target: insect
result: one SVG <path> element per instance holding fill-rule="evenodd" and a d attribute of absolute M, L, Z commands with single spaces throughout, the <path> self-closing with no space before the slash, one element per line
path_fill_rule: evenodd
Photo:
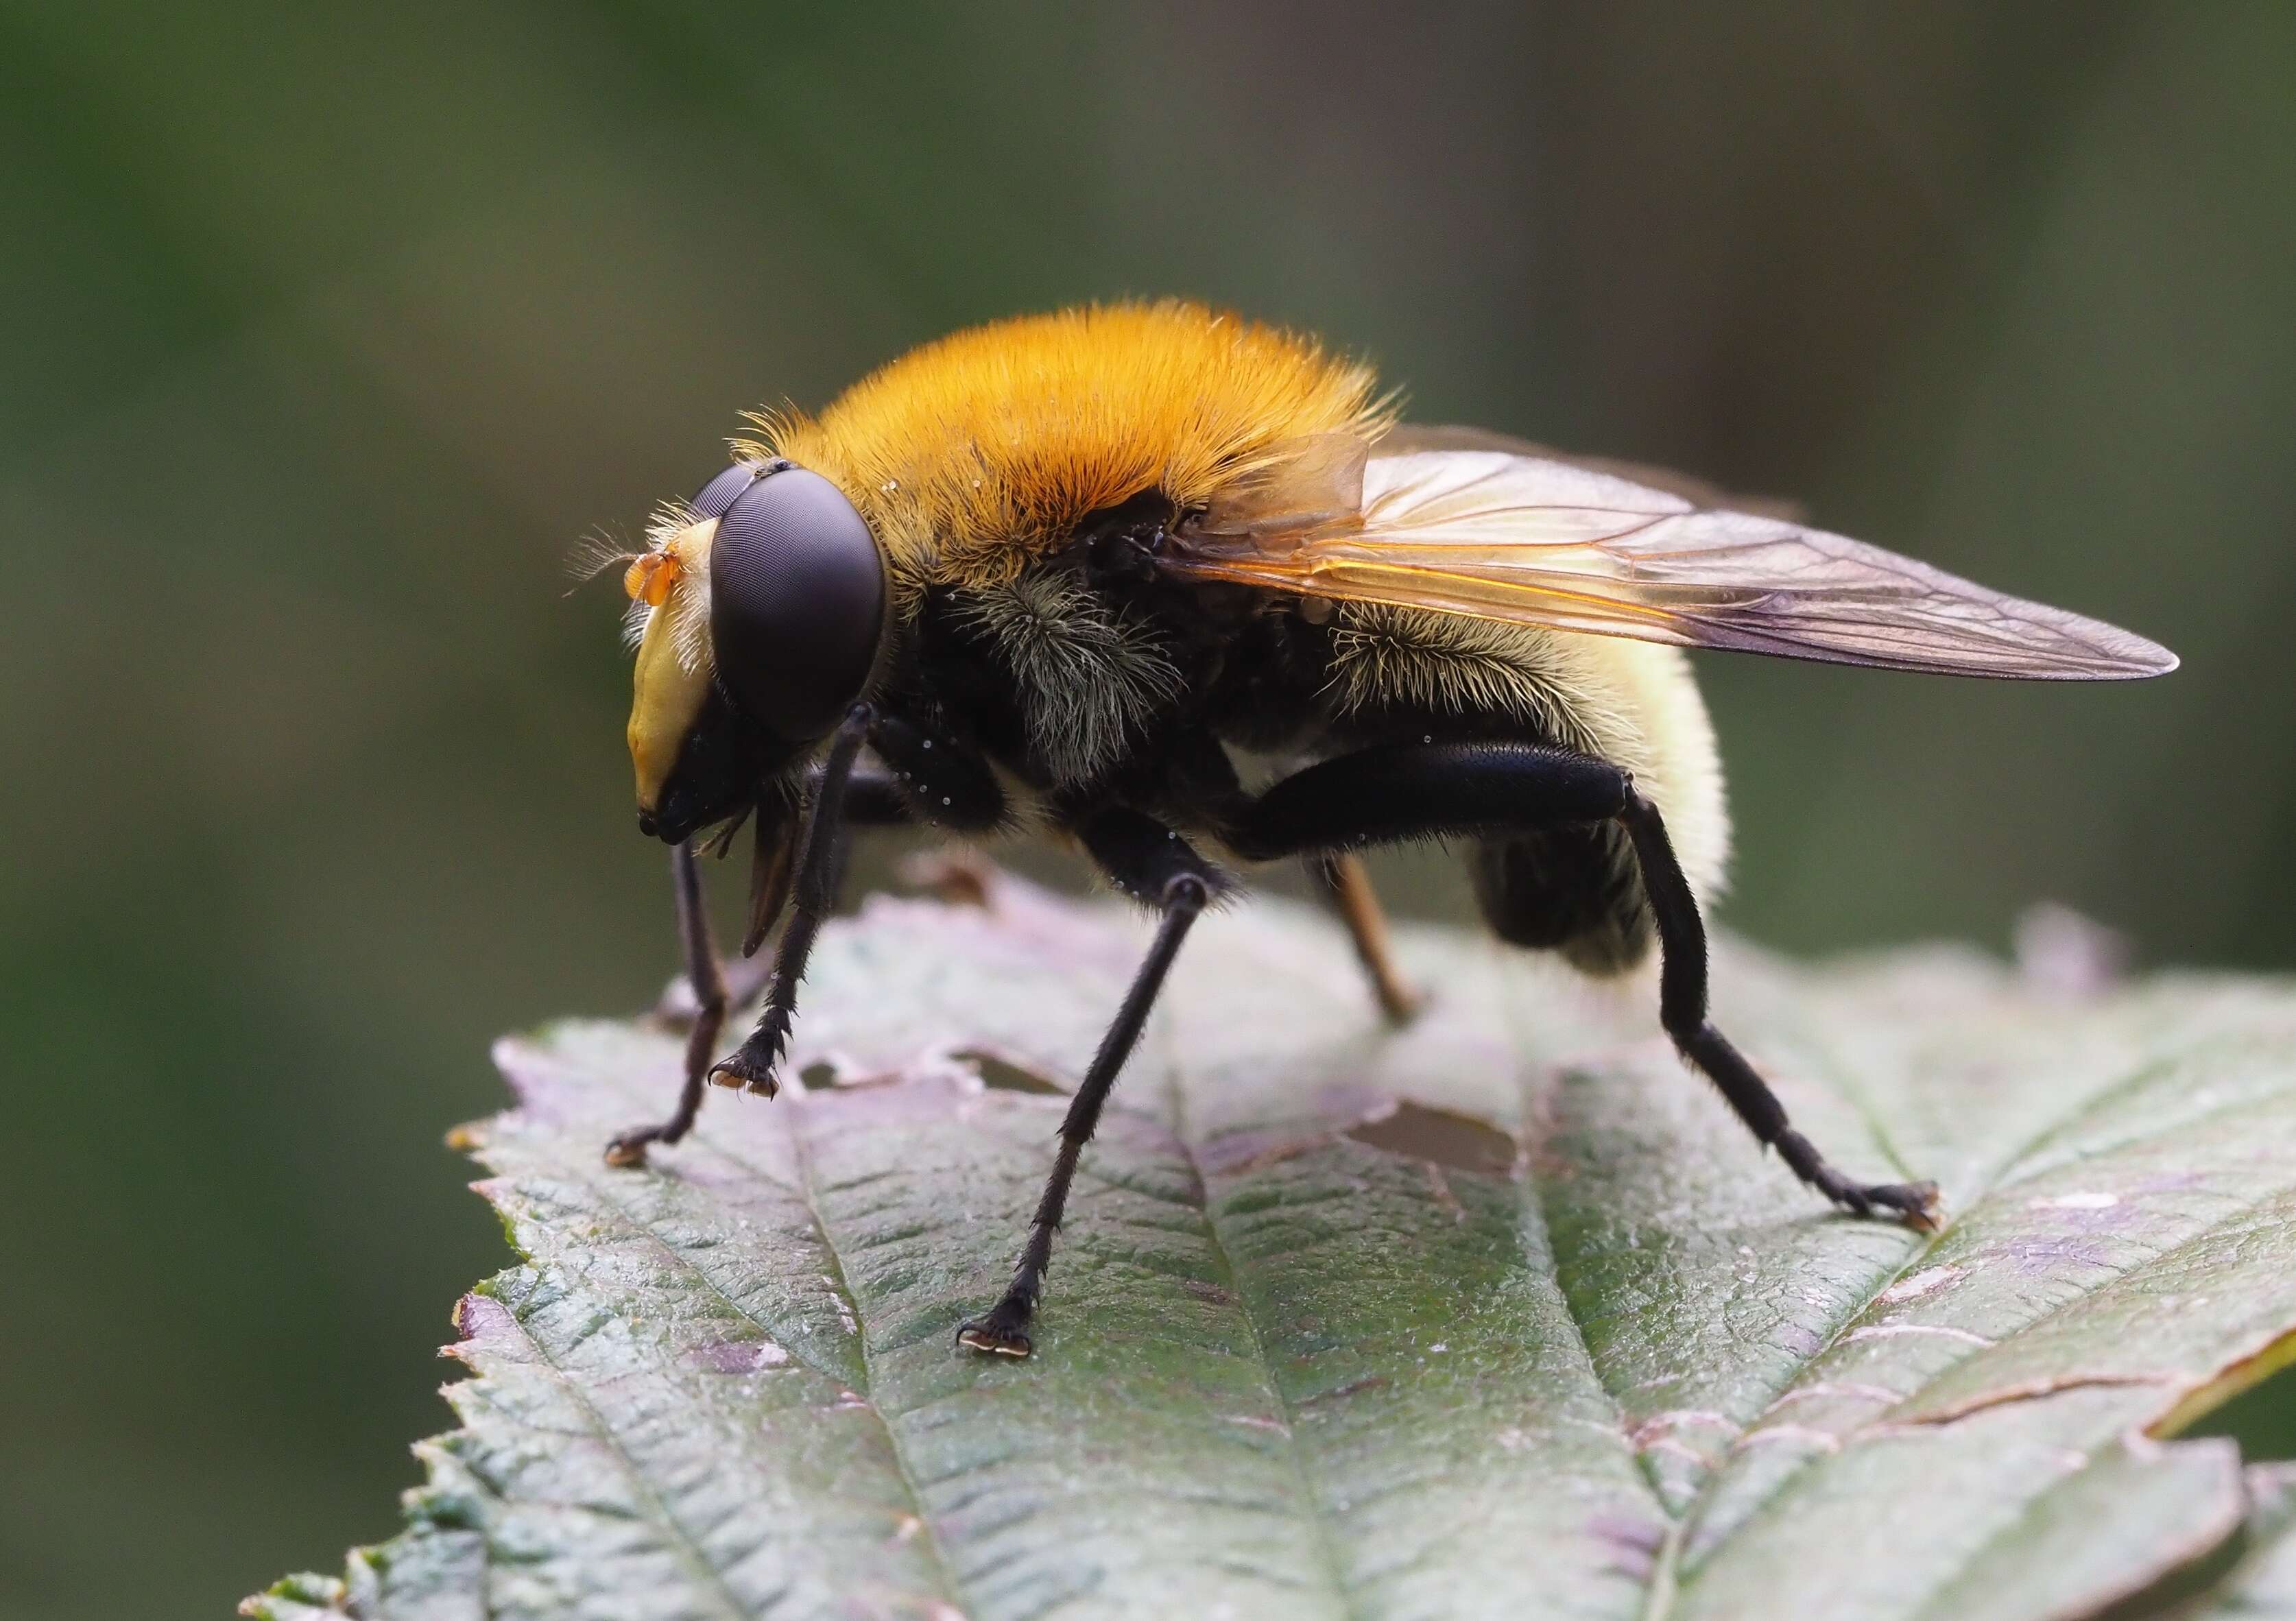
<path fill-rule="evenodd" d="M 1158 932 L 1066 1110 L 1048 1183 L 1004 1294 L 957 1335 L 972 1350 L 1022 1357 L 1077 1162 L 1185 937 L 1242 864 L 1304 858 L 1338 903 L 1389 1016 L 1410 1013 L 1357 850 L 1433 838 L 1462 847 L 1481 913 L 1501 938 L 1608 976 L 1659 952 L 1662 1027 L 1759 1141 L 1837 1207 L 1930 1224 L 1934 1187 L 1853 1181 L 1793 1128 L 1765 1081 L 1710 1019 L 1702 903 L 1720 883 L 1729 834 L 1714 734 L 1681 651 L 1693 646 L 1942 674 L 2079 681 L 2152 676 L 2177 664 L 2164 648 L 2105 624 L 1994 592 L 1867 544 L 1728 504 L 1679 476 L 1573 459 L 1481 430 L 1406 427 L 1366 367 L 1302 337 L 1184 302 L 1086 307 L 964 331 L 891 362 L 816 415 L 758 415 L 725 471 L 658 515 L 647 553 L 627 561 L 637 666 L 629 733 L 642 831 L 670 844 L 686 969 L 699 1006 L 675 1112 L 613 1140 L 607 1158 L 626 1166 L 689 1132 L 709 1081 L 770 1096 L 849 828 L 922 824 L 965 837 L 1030 831 L 1067 839 L 1118 889 L 1154 909 Z M 701 908 L 696 848 L 724 849 L 746 818 L 755 844 L 744 958 L 786 913 L 756 1028 L 727 1056 L 713 1056 L 731 996 Z M 1237 757 L 1290 762 L 1272 783 L 1247 783 Z"/>

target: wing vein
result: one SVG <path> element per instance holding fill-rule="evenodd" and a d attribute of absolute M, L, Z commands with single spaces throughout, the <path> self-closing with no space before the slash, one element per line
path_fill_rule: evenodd
<path fill-rule="evenodd" d="M 1282 463 L 1254 484 L 1249 511 L 1209 512 L 1201 525 L 1184 528 L 1160 562 L 1169 574 L 1335 600 L 1409 607 L 1579 634 L 1923 672 L 2022 679 L 2125 680 L 2174 669 L 2175 655 L 2138 635 L 2066 610 L 2007 595 L 1875 546 L 1780 519 L 1704 505 L 1566 462 L 1497 451 L 1411 451 L 1374 457 L 1365 466 L 1359 511 L 1332 516 L 1323 448 L 1290 506 Z"/>

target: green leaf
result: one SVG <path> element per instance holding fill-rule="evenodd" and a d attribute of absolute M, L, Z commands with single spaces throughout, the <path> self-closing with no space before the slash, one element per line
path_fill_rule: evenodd
<path fill-rule="evenodd" d="M 1050 1158 L 1063 1083 L 1089 1052 L 1146 937 L 1137 919 L 1004 882 L 987 910 L 880 898 L 823 939 L 793 1060 L 811 1085 L 773 1101 L 716 1094 L 694 1138 L 642 1171 L 604 1166 L 606 1136 L 665 1109 L 676 1087 L 678 1038 L 648 1025 L 570 1024 L 499 1049 L 520 1106 L 469 1134 L 523 1262 L 462 1303 L 457 1431 L 427 1445 L 407 1532 L 355 1555 L 341 1582 L 302 1576 L 248 1604 L 254 1616 L 708 1617 L 1140 1616 L 2046 1617 L 2177 1601 L 2229 1616 L 2289 1593 L 2275 1477 L 2245 1475 L 2231 1443 L 2156 1439 L 2273 1368 L 2296 1347 L 2296 993 L 2266 981 L 2178 975 L 2085 999 L 2032 987 L 1974 954 L 1931 950 L 1814 970 L 1725 948 L 1715 1005 L 1812 1137 L 1856 1175 L 1939 1180 L 1950 1220 L 1935 1237 L 1831 1214 L 1752 1141 L 1654 1033 L 1649 985 L 1598 987 L 1465 934 L 1404 930 L 1403 957 L 1435 1002 L 1410 1029 L 1382 1028 L 1333 925 L 1265 901 L 1206 921 L 1084 1164 L 1028 1363 L 960 1354 L 953 1332 L 999 1290 Z"/>
<path fill-rule="evenodd" d="M 2231 1621 L 2234 1617 L 2296 1617 L 2296 1466 L 2277 1463 L 2254 1467 L 2248 1473 L 2250 1512 L 2242 1535 L 2228 1551 L 2238 1562 L 2215 1589 L 2177 1613 L 2194 1621 Z"/>

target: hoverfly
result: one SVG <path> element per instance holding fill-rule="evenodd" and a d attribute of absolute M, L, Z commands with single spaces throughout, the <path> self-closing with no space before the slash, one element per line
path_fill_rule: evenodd
<path fill-rule="evenodd" d="M 1077 1162 L 1186 934 L 1234 880 L 1222 865 L 1304 858 L 1337 901 L 1390 1018 L 1410 1011 L 1357 850 L 1432 838 L 1462 845 L 1480 911 L 1501 938 L 1605 976 L 1660 952 L 1660 1022 L 1677 1048 L 1800 1179 L 1844 1209 L 1931 1222 L 1931 1184 L 1863 1184 L 1831 1166 L 1709 1016 L 1702 897 L 1719 885 L 1729 835 L 1715 738 L 1681 648 L 1702 647 L 1939 674 L 2078 681 L 2153 676 L 2177 664 L 2162 647 L 2093 619 L 2001 594 L 1875 547 L 1726 503 L 1678 476 L 1575 459 L 1481 430 L 1406 427 L 1368 369 L 1296 335 L 1184 302 L 1087 307 L 984 326 L 926 345 L 862 380 L 819 415 L 756 416 L 726 469 L 657 517 L 647 552 L 626 561 L 638 663 L 629 732 L 642 831 L 671 845 L 687 973 L 700 1005 L 676 1111 L 613 1140 L 608 1158 L 629 1166 L 691 1129 L 709 1080 L 770 1096 L 849 828 L 922 824 L 968 838 L 1027 831 L 1066 838 L 1113 887 L 1155 909 L 1159 931 L 1067 1109 L 1048 1184 L 1004 1295 L 957 1337 L 972 1349 L 1021 1357 Z M 746 817 L 756 839 L 745 957 L 786 913 L 757 1027 L 730 1055 L 713 1057 L 730 995 L 701 911 L 696 845 L 724 847 Z M 1234 760 L 1240 751 L 1299 762 L 1272 785 L 1248 786 Z"/>

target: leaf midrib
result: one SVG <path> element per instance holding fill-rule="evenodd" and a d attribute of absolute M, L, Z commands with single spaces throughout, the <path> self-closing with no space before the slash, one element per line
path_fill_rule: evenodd
<path fill-rule="evenodd" d="M 1535 1166 L 1524 1166 L 1516 1176 L 1521 1202 L 1535 1215 L 1546 1240 L 1554 1292 L 1576 1339 L 1578 1356 L 1591 1385 L 1607 1397 L 1621 1445 L 1630 1457 L 1657 1518 L 1668 1526 L 1668 1535 L 1644 1586 L 1644 1621 L 1659 1621 L 1671 1607 L 1671 1586 L 1666 1588 L 1664 1605 L 1660 1604 L 1661 1569 L 1670 1576 L 1672 1558 L 1683 1525 L 1669 1510 L 1657 1472 L 1644 1449 L 1635 1445 L 1622 1396 L 1604 1378 L 1572 1293 L 1566 1285 L 1544 1186 Z M 1540 1064 L 1514 1015 L 1514 1001 L 1504 995 L 1505 973 L 1501 971 L 1501 1013 L 1517 1060 L 1518 1142 L 1527 1143 L 1535 1121 L 1541 1118 L 1540 1082 L 1551 1085 L 1569 1062 Z"/>
<path fill-rule="evenodd" d="M 877 1395 L 874 1362 L 869 1341 L 869 1322 L 859 1300 L 849 1284 L 843 1257 L 819 1199 L 810 1137 L 804 1118 L 798 1114 L 784 1125 L 798 1164 L 803 1201 L 821 1237 L 830 1264 L 832 1286 L 842 1297 L 853 1316 L 863 1371 L 863 1398 L 888 1439 L 905 1492 L 908 1494 L 944 1589 L 953 1600 L 961 1601 L 965 1591 L 950 1562 L 938 1528 L 927 1505 L 904 1439 L 884 1411 Z M 808 1101 L 797 1093 L 789 1101 L 802 1109 Z"/>
<path fill-rule="evenodd" d="M 1244 1288 L 1216 1211 L 1207 1173 L 1187 1125 L 1186 1094 L 1181 1058 L 1170 1052 L 1163 1064 L 1172 1113 L 1172 1136 L 1188 1162 L 1207 1238 L 1250 1336 L 1251 1357 L 1271 1405 L 1276 1410 L 1283 1426 L 1280 1445 L 1335 1602 L 1346 1617 L 1356 1617 L 1365 1614 L 1355 1601 L 1329 1519 L 1301 1457 L 1296 1432 L 1296 1415 L 1266 1350 L 1266 1342 L 1249 1290 Z M 1160 1027 L 1159 1045 L 1177 1047 L 1168 1020 Z"/>

